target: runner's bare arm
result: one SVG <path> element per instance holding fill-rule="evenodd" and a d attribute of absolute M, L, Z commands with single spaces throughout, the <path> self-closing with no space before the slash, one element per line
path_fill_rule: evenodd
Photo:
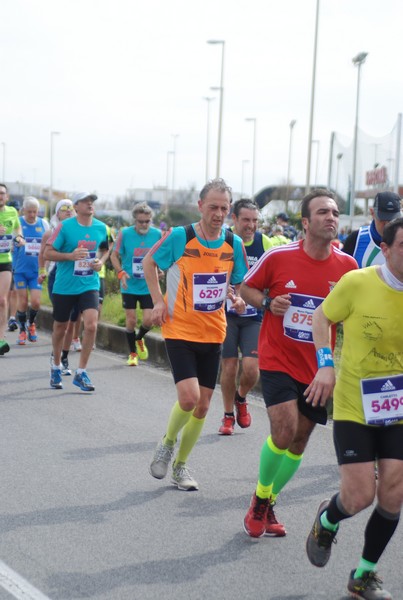
<path fill-rule="evenodd" d="M 149 252 L 142 261 L 144 274 L 151 297 L 153 302 L 152 321 L 154 325 L 160 326 L 166 321 L 166 307 L 160 285 L 158 267 Z"/>

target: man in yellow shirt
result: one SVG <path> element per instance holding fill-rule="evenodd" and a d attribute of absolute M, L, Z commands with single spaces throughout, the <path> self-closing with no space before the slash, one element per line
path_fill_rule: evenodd
<path fill-rule="evenodd" d="M 403 347 L 402 342 L 403 320 L 403 218 L 398 218 L 386 225 L 380 246 L 386 263 L 346 274 L 315 312 L 313 319 L 313 335 L 318 357 L 318 372 L 306 392 L 307 401 L 315 405 L 323 405 L 334 390 L 334 439 L 341 477 L 340 491 L 331 498 L 321 503 L 312 529 L 307 541 L 307 555 L 312 564 L 321 568 L 329 561 L 331 549 L 340 522 L 369 507 L 376 498 L 377 503 L 365 529 L 365 541 L 362 556 L 357 569 L 352 570 L 348 583 L 348 591 L 356 597 L 371 600 L 389 600 L 393 597 L 381 587 L 382 582 L 377 574 L 377 564 L 398 525 L 403 499 Z M 344 338 L 339 375 L 336 384 L 334 366 L 329 341 L 329 325 L 342 321 L 344 325 Z M 376 482 L 374 466 L 377 460 L 379 477 Z"/>

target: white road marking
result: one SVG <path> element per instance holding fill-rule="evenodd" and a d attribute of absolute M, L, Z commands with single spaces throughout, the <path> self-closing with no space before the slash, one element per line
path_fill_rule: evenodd
<path fill-rule="evenodd" d="M 43 594 L 17 573 L 0 560 L 0 586 L 18 600 L 51 600 Z"/>

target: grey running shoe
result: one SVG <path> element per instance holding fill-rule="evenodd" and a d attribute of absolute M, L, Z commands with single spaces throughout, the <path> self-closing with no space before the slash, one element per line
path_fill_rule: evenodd
<path fill-rule="evenodd" d="M 309 561 L 315 566 L 320 567 L 324 567 L 327 563 L 330 557 L 332 544 L 336 542 L 335 537 L 337 532 L 333 532 L 323 527 L 320 521 L 321 514 L 327 509 L 330 501 L 326 498 L 319 506 L 314 523 L 306 543 L 306 550 Z"/>
<path fill-rule="evenodd" d="M 95 391 L 95 388 L 93 384 L 92 384 L 86 371 L 83 371 L 79 374 L 78 375 L 77 370 L 73 379 L 73 384 L 80 388 L 82 391 L 89 392 Z"/>
<path fill-rule="evenodd" d="M 355 569 L 350 574 L 347 588 L 351 595 L 356 598 L 362 598 L 366 600 L 392 600 L 391 594 L 382 588 L 382 581 L 374 571 L 363 573 L 362 578 L 354 579 Z"/>
<path fill-rule="evenodd" d="M 189 491 L 193 491 L 198 490 L 198 484 L 192 477 L 188 468 L 185 463 L 181 463 L 179 462 L 173 466 L 171 481 L 173 484 L 177 486 L 179 490 Z"/>
<path fill-rule="evenodd" d="M 62 375 L 65 376 L 71 376 L 72 374 L 72 372 L 69 366 L 68 358 L 63 358 L 61 359 L 62 369 Z"/>
<path fill-rule="evenodd" d="M 8 331 L 13 332 L 11 331 L 16 331 L 18 328 L 18 324 L 15 318 L 13 317 L 11 317 L 8 322 Z"/>
<path fill-rule="evenodd" d="M 164 443 L 164 439 L 162 439 L 157 445 L 152 462 L 151 463 L 149 469 L 150 474 L 154 477 L 158 479 L 163 479 L 166 475 L 168 470 L 168 466 L 172 458 L 174 451 L 174 446 L 170 446 Z"/>

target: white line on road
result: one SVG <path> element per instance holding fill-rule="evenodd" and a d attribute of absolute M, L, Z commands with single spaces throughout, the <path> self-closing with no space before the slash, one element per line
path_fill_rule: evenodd
<path fill-rule="evenodd" d="M 51 600 L 43 594 L 17 573 L 0 560 L 0 587 L 1 587 L 8 592 L 15 598 L 19 600 Z"/>

